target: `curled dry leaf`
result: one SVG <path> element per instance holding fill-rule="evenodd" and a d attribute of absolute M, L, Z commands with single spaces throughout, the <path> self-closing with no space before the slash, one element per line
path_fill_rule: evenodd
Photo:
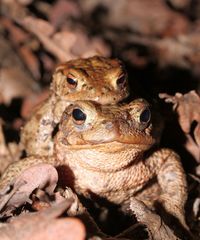
<path fill-rule="evenodd" d="M 199 109 L 200 103 L 200 98 L 198 94 L 194 91 L 191 91 L 186 94 L 176 93 L 174 97 L 164 93 L 160 94 L 159 93 L 159 97 L 163 99 L 168 103 L 173 103 L 173 109 L 177 112 L 178 116 L 179 123 L 182 129 L 185 134 L 187 140 L 185 146 L 188 151 L 193 155 L 197 162 L 200 162 L 200 107 Z"/>
<path fill-rule="evenodd" d="M 32 17 L 27 17 L 19 22 L 19 24 L 29 31 L 36 35 L 41 42 L 48 51 L 52 54 L 57 57 L 59 61 L 63 62 L 79 57 L 86 57 L 92 56 L 96 54 L 100 54 L 107 57 L 110 53 L 109 49 L 103 41 L 95 39 L 90 40 L 84 32 L 76 31 L 70 31 L 70 29 L 55 33 L 55 28 L 46 21 Z M 74 50 L 79 46 L 79 51 L 78 53 Z"/>
<path fill-rule="evenodd" d="M 84 225 L 78 219 L 72 218 L 58 218 L 71 204 L 71 200 L 66 200 L 62 202 L 42 211 L 35 213 L 28 213 L 20 216 L 16 218 L 10 223 L 1 225 L 0 229 L 1 235 L 1 240 L 17 240 L 15 239 L 25 240 L 29 239 L 34 240 L 42 240 L 44 239 L 49 240 L 53 240 L 57 239 L 62 240 L 70 240 L 72 239 L 77 240 L 81 240 L 85 239 L 85 234 L 86 236 Z"/>
<path fill-rule="evenodd" d="M 130 205 L 130 209 L 135 215 L 138 221 L 143 224 L 146 225 L 149 233 L 150 239 L 157 240 L 164 240 L 168 239 L 172 240 L 176 240 L 180 239 L 178 237 L 174 235 L 173 231 L 162 221 L 161 217 L 146 207 L 144 203 L 132 197 Z"/>
<path fill-rule="evenodd" d="M 43 189 L 50 195 L 52 195 L 57 183 L 58 179 L 58 175 L 56 170 L 52 165 L 46 164 L 38 164 L 34 166 L 29 168 L 24 171 L 11 183 L 3 189 L 1 190 L 0 195 L 0 210 L 2 210 L 1 214 L 2 216 L 7 215 L 16 208 L 20 206 L 26 202 L 31 202 L 29 197 L 34 190 L 40 188 L 38 189 Z"/>

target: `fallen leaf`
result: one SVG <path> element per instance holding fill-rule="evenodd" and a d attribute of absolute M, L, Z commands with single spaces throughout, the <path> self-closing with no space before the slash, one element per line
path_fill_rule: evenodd
<path fill-rule="evenodd" d="M 142 0 L 144 1 L 136 0 L 126 0 L 122 1 L 110 0 L 111 1 L 103 0 L 81 0 L 80 4 L 83 10 L 83 14 L 88 15 L 85 17 L 92 16 L 99 11 L 102 10 L 102 13 L 98 19 L 98 23 L 100 22 L 105 29 L 105 26 L 114 28 L 119 30 L 122 29 L 127 29 L 135 33 L 139 33 L 140 35 L 157 36 L 176 36 L 183 33 L 188 31 L 189 23 L 186 17 L 174 11 L 171 11 L 169 7 L 165 5 L 165 1 L 161 0 Z"/>
<path fill-rule="evenodd" d="M 44 46 L 49 52 L 57 57 L 59 61 L 63 62 L 79 57 L 87 57 L 99 54 L 100 55 L 107 56 L 110 54 L 110 50 L 106 44 L 101 40 L 93 39 L 89 39 L 84 32 L 78 31 L 71 31 L 70 29 L 59 32 L 55 32 L 55 30 L 52 25 L 46 21 L 37 18 L 31 17 L 27 17 L 24 19 L 19 21 L 19 24 L 29 31 L 36 35 L 41 42 Z M 77 53 L 73 49 L 77 48 L 77 43 L 79 47 L 79 52 Z"/>
<path fill-rule="evenodd" d="M 146 205 L 142 202 L 134 198 L 132 198 L 130 202 L 130 208 L 133 213 L 136 217 L 139 222 L 144 224 L 147 228 L 149 233 L 150 238 L 154 240 L 163 240 L 168 239 L 173 240 L 177 240 L 179 239 L 173 232 L 163 221 L 160 216 L 155 213 L 146 207 Z"/>
<path fill-rule="evenodd" d="M 47 194 L 52 195 L 57 183 L 58 179 L 58 175 L 56 170 L 52 165 L 41 163 L 26 169 L 26 170 L 22 172 L 19 176 L 10 183 L 9 186 L 6 186 L 1 190 L 0 195 L 0 210 L 2 210 L 1 215 L 3 216 L 8 215 L 15 209 L 23 204 L 27 202 L 31 202 L 30 198 L 29 198 L 32 192 L 37 189 L 44 189 Z"/>
<path fill-rule="evenodd" d="M 2 26 L 9 34 L 9 39 L 24 63 L 34 77 L 34 78 L 38 80 L 41 77 L 40 72 L 40 63 L 37 58 L 34 52 L 33 51 L 32 46 L 36 45 L 34 41 L 31 39 L 31 35 L 18 26 L 10 19 L 8 19 L 4 17 L 0 21 Z M 20 64 L 15 64 L 18 65 Z"/>
<path fill-rule="evenodd" d="M 3 104 L 9 105 L 13 99 L 14 98 L 23 98 L 28 96 L 33 93 L 35 93 L 39 91 L 39 85 L 34 81 L 30 75 L 27 70 L 23 65 L 20 58 L 18 57 L 11 47 L 6 39 L 2 37 L 0 37 L 0 49 L 1 47 L 0 56 L 0 62 L 1 60 L 0 69 L 0 103 L 5 103 Z"/>
<path fill-rule="evenodd" d="M 33 113 L 33 109 L 48 98 L 49 96 L 49 91 L 50 93 L 49 89 L 44 89 L 41 93 L 35 94 L 30 95 L 29 97 L 25 98 L 22 104 L 21 111 L 21 116 L 26 119 L 28 119 L 31 115 Z"/>
<path fill-rule="evenodd" d="M 50 21 L 54 27 L 58 27 L 64 23 L 70 17 L 80 17 L 81 13 L 79 8 L 77 4 L 78 3 L 74 1 L 64 0 L 57 0 L 54 5 L 51 9 L 50 11 L 49 18 Z"/>
<path fill-rule="evenodd" d="M 173 110 L 177 112 L 178 116 L 178 120 L 180 125 L 182 129 L 185 134 L 187 140 L 185 144 L 186 149 L 190 152 L 197 162 L 200 162 L 200 107 L 199 109 L 200 103 L 200 98 L 198 94 L 194 91 L 191 91 L 183 95 L 183 94 L 179 93 L 176 93 L 175 96 L 171 96 L 167 94 L 163 93 L 159 94 L 160 98 L 165 100 L 165 102 L 169 103 L 173 103 Z"/>
<path fill-rule="evenodd" d="M 42 211 L 34 213 L 27 213 L 18 217 L 14 218 L 10 223 L 6 224 L 2 224 L 0 227 L 1 236 L 1 240 L 18 240 L 16 239 L 25 240 L 29 239 L 34 240 L 42 240 L 44 239 L 49 240 L 53 240 L 57 239 L 62 240 L 81 240 L 85 239 L 85 235 L 86 235 L 84 226 L 79 219 L 71 218 L 58 218 L 70 205 L 72 201 L 68 200 L 58 204 Z"/>

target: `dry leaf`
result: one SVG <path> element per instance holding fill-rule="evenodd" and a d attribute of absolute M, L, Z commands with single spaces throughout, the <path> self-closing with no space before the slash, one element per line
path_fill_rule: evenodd
<path fill-rule="evenodd" d="M 135 215 L 137 219 L 140 223 L 142 223 L 147 226 L 148 231 L 150 236 L 150 239 L 157 240 L 164 240 L 168 239 L 172 240 L 176 240 L 180 239 L 178 237 L 174 235 L 173 231 L 162 221 L 161 217 L 146 207 L 144 203 L 132 197 L 130 207 L 131 210 Z"/>
<path fill-rule="evenodd" d="M 53 26 L 56 27 L 57 27 L 66 22 L 66 20 L 70 17 L 80 17 L 81 13 L 80 14 L 80 10 L 77 5 L 77 2 L 73 1 L 65 0 L 57 0 L 54 5 L 50 10 L 49 19 Z"/>
<path fill-rule="evenodd" d="M 68 200 L 62 202 L 43 211 L 35 213 L 28 213 L 20 216 L 12 220 L 12 222 L 7 224 L 2 224 L 0 228 L 1 236 L 1 240 L 28 240 L 26 239 L 35 240 L 53 240 L 57 239 L 62 240 L 81 240 L 85 239 L 85 235 L 86 235 L 84 227 L 80 220 L 73 218 L 58 218 L 70 205 L 72 201 Z"/>
<path fill-rule="evenodd" d="M 188 151 L 193 155 L 197 162 L 200 162 L 200 107 L 199 109 L 200 103 L 200 98 L 198 94 L 194 91 L 191 91 L 186 94 L 176 93 L 174 97 L 164 93 L 160 94 L 159 93 L 159 97 L 163 99 L 168 103 L 173 103 L 173 110 L 177 112 L 178 116 L 179 123 L 182 129 L 185 134 L 187 140 L 185 146 Z"/>
<path fill-rule="evenodd" d="M 39 90 L 39 87 L 37 83 L 32 79 L 30 75 L 24 67 L 21 61 L 13 50 L 8 43 L 8 42 L 5 38 L 1 37 L 0 38 L 0 49 L 1 47 L 0 56 L 0 62 L 1 60 L 0 69 L 0 103 L 10 104 L 13 98 L 23 98 Z"/>
<path fill-rule="evenodd" d="M 28 168 L 20 174 L 17 178 L 13 180 L 14 181 L 8 185 L 10 186 L 6 186 L 1 190 L 0 195 L 0 210 L 2 210 L 1 215 L 9 215 L 12 211 L 26 202 L 31 202 L 30 198 L 29 198 L 32 192 L 37 189 L 43 189 L 50 195 L 52 195 L 57 183 L 58 179 L 58 175 L 56 170 L 52 165 L 46 164 L 38 164 L 34 166 L 29 168 Z"/>
<path fill-rule="evenodd" d="M 41 93 L 37 94 L 33 94 L 31 95 L 27 98 L 25 98 L 22 104 L 21 111 L 21 116 L 26 119 L 28 119 L 31 115 L 33 112 L 35 107 L 42 103 L 44 101 L 49 97 L 50 90 L 48 89 L 44 89 Z"/>
<path fill-rule="evenodd" d="M 122 1 L 110 0 L 111 1 L 103 0 L 81 0 L 80 4 L 83 10 L 84 14 L 90 15 L 92 16 L 96 13 L 98 13 L 97 9 L 102 10 L 102 17 L 100 19 L 101 24 L 105 27 L 106 26 L 113 27 L 119 29 L 128 29 L 135 33 L 139 33 L 140 35 L 163 36 L 176 36 L 183 33 L 187 31 L 189 27 L 189 23 L 186 17 L 174 11 L 172 11 L 166 6 L 165 1 L 161 0 L 142 0 L 126 0 Z"/>
<path fill-rule="evenodd" d="M 94 39 L 90 40 L 84 32 L 76 31 L 65 30 L 60 32 L 55 33 L 55 29 L 46 21 L 39 19 L 31 17 L 27 17 L 23 20 L 19 21 L 19 25 L 20 24 L 29 31 L 36 35 L 41 42 L 47 50 L 58 58 L 62 62 L 70 60 L 79 57 L 86 57 L 92 56 L 97 54 L 105 56 L 108 56 L 110 53 L 109 49 L 103 41 Z M 78 47 L 80 52 L 76 53 L 73 49 Z"/>

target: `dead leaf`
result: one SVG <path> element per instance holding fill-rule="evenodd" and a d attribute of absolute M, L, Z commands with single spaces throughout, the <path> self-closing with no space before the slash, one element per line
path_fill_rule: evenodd
<path fill-rule="evenodd" d="M 79 8 L 77 4 L 78 3 L 74 1 L 64 0 L 57 0 L 54 5 L 50 10 L 49 19 L 52 24 L 54 27 L 58 27 L 64 23 L 70 17 L 80 17 L 81 13 Z"/>
<path fill-rule="evenodd" d="M 50 89 L 44 89 L 41 93 L 37 94 L 33 94 L 31 95 L 27 98 L 25 98 L 22 104 L 21 111 L 21 116 L 26 119 L 28 119 L 33 112 L 33 109 L 37 106 L 42 102 L 46 100 L 49 96 L 50 91 L 48 90 Z"/>
<path fill-rule="evenodd" d="M 15 18 L 22 18 L 26 16 L 26 12 L 27 12 L 25 8 L 16 0 L 2 0 L 1 3 L 0 13 L 3 15 L 10 16 L 8 17 Z"/>
<path fill-rule="evenodd" d="M 66 200 L 61 203 L 39 212 L 35 213 L 28 213 L 20 216 L 16 218 L 10 223 L 1 225 L 0 229 L 1 233 L 1 240 L 25 240 L 29 239 L 34 240 L 42 240 L 44 239 L 49 240 L 53 240 L 57 239 L 62 240 L 70 240 L 72 239 L 77 240 L 81 240 L 85 239 L 85 234 L 86 236 L 84 225 L 78 219 L 72 218 L 57 218 L 70 206 L 71 202 L 70 200 Z"/>
<path fill-rule="evenodd" d="M 147 226 L 148 231 L 150 236 L 150 239 L 157 240 L 164 240 L 168 239 L 172 240 L 176 240 L 180 239 L 178 237 L 174 235 L 173 231 L 162 221 L 161 217 L 146 207 L 144 203 L 134 198 L 132 198 L 130 204 L 130 208 L 133 213 L 136 217 L 139 222 L 142 223 Z"/>
<path fill-rule="evenodd" d="M 25 32 L 21 27 L 16 25 L 11 19 L 3 18 L 1 18 L 1 23 L 5 30 L 5 31 L 9 32 L 9 40 L 10 40 L 17 51 L 17 52 L 22 59 L 26 66 L 34 77 L 34 78 L 38 80 L 41 76 L 40 71 L 40 63 L 37 58 L 34 52 L 34 50 L 38 49 L 40 45 L 36 43 L 29 33 Z"/>
<path fill-rule="evenodd" d="M 13 98 L 23 98 L 27 96 L 32 93 L 32 91 L 30 87 L 23 83 L 27 80 L 27 79 L 23 72 L 18 68 L 13 66 L 12 67 L 2 68 L 0 70 L 0 101 L 8 105 L 10 104 Z M 19 79 L 21 80 L 19 81 L 16 81 L 16 80 L 16 76 L 18 80 Z M 21 85 L 20 82 L 21 81 Z"/>
<path fill-rule="evenodd" d="M 0 195 L 0 210 L 4 210 L 1 213 L 2 216 L 9 215 L 12 211 L 26 202 L 31 202 L 30 198 L 29 198 L 32 192 L 37 189 L 44 189 L 47 194 L 52 195 L 57 183 L 58 179 L 58 175 L 56 170 L 52 165 L 41 163 L 43 164 L 38 164 L 29 168 L 28 168 L 24 171 L 15 179 L 8 185 L 10 186 L 6 186 L 1 190 Z"/>
<path fill-rule="evenodd" d="M 55 32 L 55 29 L 46 21 L 32 17 L 27 17 L 23 20 L 19 21 L 19 24 L 29 31 L 36 35 L 41 42 L 48 51 L 57 57 L 59 61 L 63 62 L 79 57 L 87 57 L 99 54 L 100 55 L 107 56 L 111 53 L 109 49 L 103 41 L 95 39 L 89 39 L 84 32 L 78 31 L 70 31 L 70 29 L 59 32 Z M 77 43 L 79 47 L 79 51 L 77 54 L 73 49 L 77 48 Z"/>
<path fill-rule="evenodd" d="M 198 94 L 194 91 L 191 91 L 186 94 L 176 93 L 175 96 L 171 96 L 167 94 L 163 93 L 158 95 L 160 98 L 165 100 L 165 102 L 169 103 L 173 103 L 173 110 L 177 112 L 178 116 L 179 123 L 182 129 L 185 134 L 187 140 L 185 144 L 186 149 L 193 155 L 197 162 L 200 162 L 200 107 L 199 109 L 200 103 L 200 98 Z"/>
<path fill-rule="evenodd" d="M 6 39 L 2 37 L 0 37 L 0 49 L 1 47 L 0 56 L 0 62 L 1 60 L 0 69 L 0 103 L 9 104 L 10 104 L 13 98 L 23 98 L 35 92 L 39 91 L 39 87 L 37 83 L 34 81 L 28 72 L 24 67 L 20 59 L 13 50 Z"/>
<path fill-rule="evenodd" d="M 89 15 L 93 16 L 96 13 L 101 9 L 103 13 L 100 18 L 99 21 L 104 27 L 107 26 L 117 29 L 128 29 L 133 32 L 141 35 L 158 36 L 176 36 L 183 33 L 188 31 L 189 23 L 186 17 L 174 11 L 171 11 L 169 7 L 166 6 L 165 1 L 161 0 L 142 0 L 144 1 L 136 0 L 126 0 L 122 1 L 110 0 L 111 1 L 103 0 L 81 0 L 80 4 L 86 17 Z"/>

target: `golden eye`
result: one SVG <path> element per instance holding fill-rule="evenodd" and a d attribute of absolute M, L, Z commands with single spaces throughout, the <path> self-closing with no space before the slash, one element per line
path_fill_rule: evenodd
<path fill-rule="evenodd" d="M 149 108 L 147 108 L 143 110 L 140 115 L 140 122 L 143 123 L 148 123 L 150 121 L 151 117 L 151 113 Z"/>
<path fill-rule="evenodd" d="M 81 109 L 77 108 L 75 108 L 74 110 L 73 108 L 72 115 L 72 116 L 76 124 L 80 125 L 84 123 L 86 119 L 87 116 L 86 115 Z"/>
<path fill-rule="evenodd" d="M 118 84 L 116 85 L 120 87 L 124 87 L 124 86 L 126 83 L 126 74 L 124 74 L 122 75 L 118 78 L 116 82 Z"/>
<path fill-rule="evenodd" d="M 68 75 L 66 79 L 68 85 L 71 89 L 75 89 L 77 85 L 77 81 L 72 75 Z"/>

